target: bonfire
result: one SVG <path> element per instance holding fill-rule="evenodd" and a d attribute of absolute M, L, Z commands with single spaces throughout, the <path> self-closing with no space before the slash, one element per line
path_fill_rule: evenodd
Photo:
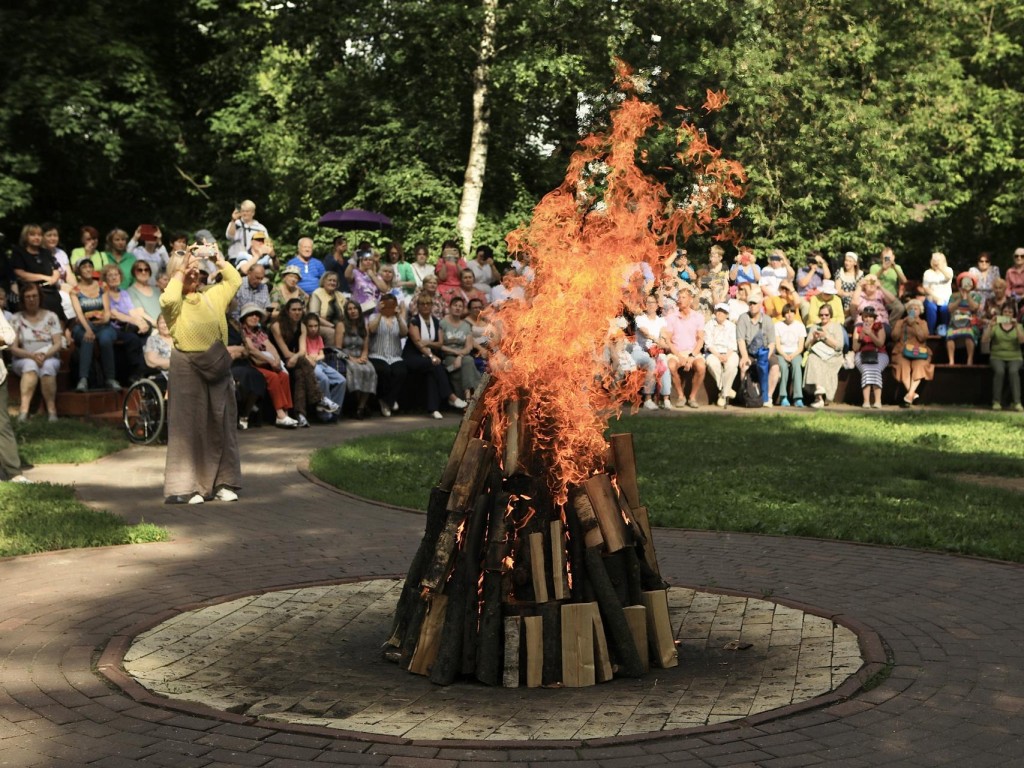
<path fill-rule="evenodd" d="M 631 308 L 642 307 L 645 294 L 658 283 L 677 246 L 695 234 L 710 233 L 717 239 L 736 239 L 731 229 L 745 180 L 741 166 L 720 156 L 693 122 L 684 119 L 677 131 L 677 150 L 668 171 L 686 172 L 692 183 L 685 199 L 672 199 L 665 185 L 640 168 L 646 159 L 640 142 L 661 121 L 660 109 L 638 97 L 637 79 L 622 65 L 617 81 L 623 97 L 611 113 L 609 131 L 585 138 L 571 160 L 563 183 L 539 202 L 528 225 L 507 235 L 508 249 L 530 263 L 533 278 L 522 282 L 523 300 L 508 301 L 490 317 L 498 332 L 490 367 L 468 407 L 438 485 L 431 492 L 424 535 L 408 573 L 385 656 L 441 685 L 468 676 L 494 686 L 584 686 L 678 664 L 668 613 L 667 585 L 660 575 L 648 514 L 639 497 L 631 434 L 605 436 L 608 420 L 627 403 L 639 403 L 640 378 L 635 374 L 618 381 L 602 359 L 611 320 Z M 726 104 L 725 94 L 709 91 L 703 109 L 706 114 Z"/>

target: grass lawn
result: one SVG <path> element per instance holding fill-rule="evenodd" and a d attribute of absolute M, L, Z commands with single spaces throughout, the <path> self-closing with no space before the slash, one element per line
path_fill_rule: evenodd
<path fill-rule="evenodd" d="M 961 473 L 1018 479 L 1024 477 L 1024 449 L 1020 437 L 1024 421 L 1010 414 L 945 411 L 924 411 L 863 414 L 849 411 L 808 414 L 748 413 L 733 416 L 719 413 L 689 414 L 683 418 L 640 415 L 613 422 L 609 431 L 634 433 L 641 494 L 655 524 L 670 527 L 809 536 L 946 551 L 1024 562 L 1024 491 L 964 480 Z M 455 430 L 446 429 L 364 439 L 316 453 L 310 468 L 322 479 L 362 496 L 421 509 L 444 464 Z"/>
<path fill-rule="evenodd" d="M 79 502 L 69 486 L 45 484 L 23 485 L 3 482 L 0 486 L 0 557 L 60 549 L 167 540 L 169 534 L 165 529 L 149 524 L 128 525 L 119 517 L 108 512 L 95 510 Z M 22 459 L 34 464 L 88 462 L 129 446 L 122 430 L 66 419 L 51 425 L 40 418 L 14 426 Z"/>

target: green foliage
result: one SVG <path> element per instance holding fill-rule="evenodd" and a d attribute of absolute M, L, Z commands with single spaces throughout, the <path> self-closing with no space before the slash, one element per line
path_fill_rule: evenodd
<path fill-rule="evenodd" d="M 1018 419 L 948 411 L 862 415 L 858 413 L 772 414 L 689 414 L 684 418 L 628 417 L 611 424 L 609 431 L 634 433 L 641 497 L 659 526 L 807 536 L 955 552 L 1024 562 L 1024 527 L 1018 513 L 1022 491 L 964 481 L 960 473 L 1009 478 L 1024 476 L 1024 453 L 1019 442 Z M 325 452 L 312 469 L 318 476 L 358 495 L 422 509 L 445 461 L 453 430 L 426 430 L 394 438 L 365 438 Z"/>

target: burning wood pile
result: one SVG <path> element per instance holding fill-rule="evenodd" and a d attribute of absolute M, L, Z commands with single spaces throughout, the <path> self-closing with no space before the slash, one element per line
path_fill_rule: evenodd
<path fill-rule="evenodd" d="M 676 131 L 678 151 L 649 158 L 640 144 L 651 127 L 662 127 L 658 108 L 631 95 L 640 82 L 623 66 L 618 83 L 626 95 L 611 112 L 608 132 L 586 137 L 571 160 L 563 184 L 540 201 L 529 225 L 508 235 L 509 250 L 530 267 L 520 279 L 521 299 L 507 301 L 489 316 L 497 337 L 489 362 L 492 374 L 481 383 L 464 419 L 439 485 L 432 490 L 423 540 L 410 567 L 385 654 L 406 668 L 443 685 L 469 675 L 487 684 L 583 686 L 678 663 L 668 618 L 666 585 L 660 575 L 646 509 L 639 498 L 631 435 L 603 436 L 609 419 L 627 401 L 638 402 L 642 374 L 616 378 L 606 363 L 610 320 L 628 310 L 636 314 L 663 280 L 677 242 L 717 228 L 716 239 L 731 237 L 729 224 L 740 211 L 734 200 L 743 194 L 743 169 L 709 144 L 705 131 L 686 121 Z M 709 91 L 704 113 L 720 108 L 728 99 Z M 674 173 L 676 194 L 652 175 Z"/>
<path fill-rule="evenodd" d="M 620 676 L 639 677 L 651 667 L 675 667 L 677 655 L 668 615 L 667 586 L 660 576 L 646 508 L 640 505 L 631 434 L 612 435 L 603 470 L 571 489 L 566 504 L 555 503 L 536 468 L 523 466 L 525 435 L 520 432 L 519 402 L 508 404 L 508 431 L 500 457 L 488 437 L 493 426 L 484 414 L 482 396 L 491 381 L 485 379 L 465 416 L 438 486 L 431 493 L 424 536 L 408 573 L 388 643 L 390 657 L 409 670 L 445 686 L 466 675 L 493 686 L 588 686 Z"/>

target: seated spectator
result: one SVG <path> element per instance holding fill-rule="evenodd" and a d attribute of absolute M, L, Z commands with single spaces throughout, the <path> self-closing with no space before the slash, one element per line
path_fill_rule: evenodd
<path fill-rule="evenodd" d="M 797 271 L 794 280 L 795 287 L 800 298 L 805 301 L 810 299 L 820 288 L 824 280 L 831 279 L 831 272 L 827 262 L 819 251 L 811 251 L 807 255 L 805 264 Z"/>
<path fill-rule="evenodd" d="M 375 374 L 377 396 L 381 412 L 384 417 L 389 417 L 399 409 L 398 399 L 402 391 L 407 373 L 407 367 L 402 355 L 402 345 L 408 334 L 408 326 L 399 307 L 398 299 L 392 294 L 385 294 L 381 298 L 377 313 L 365 324 L 369 335 L 369 344 L 368 349 L 369 361 Z"/>
<path fill-rule="evenodd" d="M 934 367 L 931 362 L 931 352 L 927 345 L 928 331 L 927 324 L 923 316 L 923 302 L 917 299 L 912 299 L 906 303 L 906 315 L 892 325 L 893 357 L 896 378 L 907 392 L 901 402 L 901 407 L 910 407 L 919 396 L 917 391 L 922 381 L 931 381 L 934 375 Z"/>
<path fill-rule="evenodd" d="M 924 298 L 923 302 L 926 320 L 930 334 L 945 336 L 950 322 L 950 317 L 948 304 L 952 295 L 953 270 L 948 266 L 945 255 L 940 252 L 936 252 L 931 255 L 930 266 L 923 274 L 921 286 L 924 293 Z"/>
<path fill-rule="evenodd" d="M 133 282 L 127 293 L 134 308 L 133 313 L 138 315 L 151 329 L 155 328 L 157 319 L 160 315 L 161 310 L 159 302 L 162 291 L 154 283 L 154 275 L 152 265 L 147 261 L 138 259 L 132 268 Z"/>
<path fill-rule="evenodd" d="M 750 290 L 747 299 L 748 312 L 740 316 L 736 324 L 737 330 L 738 349 L 740 356 L 740 376 L 743 377 L 751 366 L 755 366 L 762 398 L 763 406 L 771 408 L 773 403 L 772 397 L 780 377 L 780 370 L 775 350 L 775 327 L 771 320 L 764 314 L 762 304 L 763 296 L 757 287 Z"/>
<path fill-rule="evenodd" d="M 320 389 L 329 401 L 337 404 L 339 413 L 343 405 L 346 389 L 346 377 L 335 367 L 328 364 L 324 341 L 321 334 L 320 323 L 320 318 L 316 313 L 311 312 L 306 314 L 303 320 L 306 332 L 305 336 L 306 354 L 307 359 L 313 367 L 313 371 Z"/>
<path fill-rule="evenodd" d="M 741 247 L 734 263 L 729 273 L 729 277 L 730 283 L 737 286 L 750 283 L 756 285 L 760 279 L 760 269 L 756 263 L 752 249 L 746 246 Z"/>
<path fill-rule="evenodd" d="M 235 383 L 239 430 L 249 429 L 251 415 L 259 412 L 261 403 L 268 393 L 267 383 L 263 376 L 253 364 L 249 351 L 245 344 L 242 327 L 237 319 L 229 317 L 227 324 L 228 339 L 226 348 L 231 356 L 231 374 Z M 158 335 L 151 333 L 150 340 Z M 163 321 L 161 316 L 158 331 Z"/>
<path fill-rule="evenodd" d="M 837 292 L 840 298 L 845 317 L 851 314 L 850 306 L 853 295 L 864 273 L 859 264 L 859 256 L 855 252 L 849 251 L 844 254 L 843 265 L 837 270 L 834 276 Z"/>
<path fill-rule="evenodd" d="M 336 325 L 334 345 L 340 352 L 346 366 L 347 390 L 357 392 L 357 404 L 356 419 L 364 419 L 367 413 L 367 402 L 370 395 L 375 394 L 378 388 L 378 377 L 374 366 L 369 359 L 369 335 L 361 307 L 354 300 L 347 300 L 343 308 L 344 316 L 342 322 Z"/>
<path fill-rule="evenodd" d="M 31 480 L 20 474 L 21 460 L 19 456 L 16 437 L 11 426 L 8 409 L 8 390 L 6 379 L 7 370 L 0 356 L 0 386 L 0 411 L 0 482 L 7 482 L 31 484 Z M 14 342 L 15 332 L 7 322 L 5 317 L 0 317 L 0 349 L 8 346 Z"/>
<path fill-rule="evenodd" d="M 438 291 L 438 279 L 434 274 L 424 278 L 420 288 L 414 295 L 409 307 L 409 321 L 413 318 L 418 311 L 419 303 L 419 298 L 425 297 L 430 299 L 432 308 L 431 314 L 439 321 L 447 312 L 447 306 L 445 301 Z"/>
<path fill-rule="evenodd" d="M 297 245 L 296 256 L 287 262 L 286 266 L 293 267 L 297 269 L 300 276 L 298 285 L 301 290 L 308 295 L 312 294 L 319 285 L 321 277 L 326 270 L 322 262 L 313 256 L 313 240 L 307 237 L 299 238 Z"/>
<path fill-rule="evenodd" d="M 292 299 L 300 299 L 303 303 L 304 309 L 308 304 L 309 295 L 299 287 L 300 271 L 297 267 L 290 265 L 281 270 L 281 282 L 271 290 L 269 296 L 268 315 L 273 321 L 278 315 L 281 307 Z"/>
<path fill-rule="evenodd" d="M 127 252 L 128 238 L 128 232 L 119 228 L 114 228 L 106 235 L 106 251 L 101 252 L 95 266 L 100 269 L 109 264 L 117 266 L 122 276 L 122 287 L 126 289 L 130 287 L 133 281 L 132 268 L 136 260 L 135 256 Z"/>
<path fill-rule="evenodd" d="M 775 322 L 775 348 L 780 374 L 780 406 L 787 407 L 792 403 L 795 407 L 803 407 L 803 358 L 807 333 L 805 326 L 797 318 L 797 309 L 791 304 L 785 304 L 782 314 L 783 319 Z M 788 387 L 792 379 L 792 394 Z"/>
<path fill-rule="evenodd" d="M 514 269 L 510 268 L 506 268 L 502 274 L 501 282 L 492 288 L 489 297 L 491 306 L 500 307 L 507 301 L 512 300 L 521 300 L 525 298 L 525 292 L 522 286 L 519 284 L 518 275 Z"/>
<path fill-rule="evenodd" d="M 318 414 L 332 415 L 338 412 L 339 406 L 322 392 L 314 372 L 314 367 L 307 358 L 306 331 L 303 319 L 305 313 L 302 299 L 291 299 L 285 305 L 283 310 L 271 324 L 271 334 L 281 358 L 289 374 L 292 388 L 292 400 L 299 428 L 309 427 L 307 415 L 309 407 L 314 407 Z"/>
<path fill-rule="evenodd" d="M 248 250 L 241 253 L 237 262 L 232 262 L 243 276 L 248 274 L 251 269 L 257 265 L 263 268 L 264 274 L 276 275 L 280 265 L 274 245 L 269 235 L 264 232 L 253 232 Z"/>
<path fill-rule="evenodd" d="M 376 312 L 380 297 L 385 292 L 389 291 L 390 287 L 383 282 L 377 273 L 377 264 L 371 250 L 359 250 L 356 255 L 357 265 L 351 272 L 349 282 L 352 288 L 351 298 L 359 304 L 364 315 L 368 317 Z"/>
<path fill-rule="evenodd" d="M 231 219 L 226 228 L 225 236 L 229 242 L 227 253 L 228 260 L 233 264 L 237 264 L 249 249 L 256 232 L 268 233 L 267 228 L 255 219 L 256 209 L 255 203 L 250 200 L 243 200 L 232 212 Z"/>
<path fill-rule="evenodd" d="M 459 289 L 461 285 L 461 272 L 469 267 L 461 255 L 457 243 L 453 240 L 448 240 L 443 243 L 440 257 L 435 267 L 435 273 L 438 278 L 438 291 L 446 304 Z"/>
<path fill-rule="evenodd" d="M 160 228 L 152 225 L 139 225 L 127 245 L 127 249 L 135 259 L 136 263 L 143 261 L 149 264 L 154 277 L 166 271 L 168 260 L 168 253 L 162 242 L 162 234 Z"/>
<path fill-rule="evenodd" d="M 969 273 L 962 273 L 958 280 L 958 291 L 952 295 L 949 303 L 950 321 L 946 336 L 946 347 L 949 365 L 955 365 L 955 351 L 958 346 L 963 346 L 966 351 L 966 365 L 972 365 L 977 338 L 975 327 L 983 299 L 980 293 L 976 292 L 974 278 Z"/>
<path fill-rule="evenodd" d="M 0 307 L 2 310 L 4 317 L 8 322 L 8 324 L 13 324 L 13 315 L 7 307 L 7 291 L 0 284 Z"/>
<path fill-rule="evenodd" d="M 758 287 L 761 289 L 763 300 L 763 311 L 773 323 L 783 320 L 783 309 L 788 302 L 779 295 L 782 284 L 770 277 L 762 277 Z"/>
<path fill-rule="evenodd" d="M 468 401 L 482 377 L 473 360 L 473 338 L 472 329 L 465 317 L 466 302 L 460 295 L 454 295 L 449 303 L 448 313 L 439 323 L 445 341 L 440 349 L 443 365 L 449 374 L 452 390 Z"/>
<path fill-rule="evenodd" d="M 255 264 L 245 273 L 245 277 L 236 295 L 234 305 L 239 308 L 251 304 L 259 306 L 262 310 L 267 311 L 270 305 L 270 291 L 265 279 L 265 268 L 261 265 Z M 238 314 L 237 309 L 232 314 L 237 318 Z"/>
<path fill-rule="evenodd" d="M 397 283 L 397 275 L 394 265 L 387 263 L 383 263 L 378 268 L 378 276 L 382 284 L 381 291 L 381 296 L 390 294 L 394 296 L 398 302 L 400 308 L 402 308 L 405 300 L 405 295 Z"/>
<path fill-rule="evenodd" d="M 842 352 L 844 343 L 842 327 L 834 319 L 831 307 L 823 306 L 818 311 L 819 323 L 809 329 L 807 336 L 808 352 L 806 363 L 806 386 L 813 392 L 815 399 L 811 404 L 811 408 L 820 408 L 833 401 L 838 384 L 838 374 L 843 362 Z"/>
<path fill-rule="evenodd" d="M 665 318 L 665 326 L 662 332 L 661 341 L 668 353 L 667 362 L 672 381 L 677 393 L 678 400 L 691 408 L 699 408 L 697 397 L 703 384 L 706 372 L 706 365 L 703 355 L 705 329 L 704 316 L 693 309 L 694 294 L 691 288 L 687 287 L 680 290 L 677 302 L 677 312 Z M 686 395 L 682 379 L 683 374 L 691 377 L 689 396 Z"/>
<path fill-rule="evenodd" d="M 154 332 L 149 335 L 143 348 L 143 352 L 145 364 L 150 374 L 161 377 L 166 381 L 169 371 L 171 354 L 173 346 L 173 340 L 164 317 L 161 313 L 157 319 Z"/>
<path fill-rule="evenodd" d="M 41 293 L 39 285 L 30 282 L 21 288 L 21 311 L 15 314 L 13 326 L 15 338 L 11 346 L 12 370 L 20 379 L 20 404 L 18 420 L 23 422 L 27 420 L 31 403 L 37 387 L 41 389 L 50 422 L 57 421 L 56 394 L 56 377 L 59 370 L 62 333 L 60 322 L 54 313 L 41 307 Z"/>
<path fill-rule="evenodd" d="M 670 269 L 672 275 L 676 281 L 693 286 L 697 286 L 697 273 L 693 266 L 689 263 L 688 251 L 684 248 L 677 248 L 672 258 Z"/>
<path fill-rule="evenodd" d="M 121 291 L 121 271 L 115 264 L 107 264 L 102 268 L 101 273 L 110 308 L 111 324 L 115 331 L 116 337 L 115 358 L 120 358 L 129 377 L 133 381 L 142 375 L 144 366 L 142 338 L 150 333 L 150 326 L 143 316 L 142 311 L 135 308 L 127 291 Z"/>
<path fill-rule="evenodd" d="M 863 311 L 866 306 L 874 307 L 876 320 L 881 321 L 888 329 L 890 325 L 890 317 L 887 307 L 892 306 L 896 298 L 881 287 L 878 277 L 872 274 L 868 274 L 863 277 L 851 300 L 851 316 L 855 325 L 863 322 Z"/>
<path fill-rule="evenodd" d="M 657 294 L 648 296 L 645 300 L 645 311 L 634 319 L 636 333 L 635 342 L 629 349 L 637 366 L 648 372 L 644 385 L 645 401 L 644 408 L 659 407 L 663 409 L 671 409 L 671 377 L 668 367 L 667 356 L 658 345 L 665 327 L 665 321 L 661 314 Z"/>
<path fill-rule="evenodd" d="M 1020 304 L 1008 291 L 1007 281 L 1003 278 L 998 278 L 992 282 L 992 297 L 984 301 L 980 314 L 980 322 L 983 327 L 991 319 L 1000 315 L 1004 306 L 1009 306 L 1014 317 L 1018 316 Z"/>
<path fill-rule="evenodd" d="M 473 274 L 473 287 L 482 294 L 488 296 L 492 287 L 499 283 L 500 277 L 494 262 L 494 251 L 489 245 L 479 245 L 476 250 L 474 259 L 468 262 L 468 267 Z"/>
<path fill-rule="evenodd" d="M 842 326 L 846 320 L 841 299 L 838 295 L 836 286 L 833 280 L 827 279 L 822 281 L 818 291 L 801 305 L 801 313 L 806 312 L 805 319 L 817 317 L 822 306 L 828 306 L 832 311 L 832 320 Z"/>
<path fill-rule="evenodd" d="M 866 408 L 881 408 L 883 373 L 891 361 L 886 351 L 886 330 L 884 324 L 877 319 L 874 307 L 866 306 L 862 314 L 863 322 L 855 327 L 852 340 L 852 348 L 855 354 L 855 364 L 860 375 L 863 401 L 862 406 Z"/>
<path fill-rule="evenodd" d="M 462 271 L 460 289 L 452 295 L 462 297 L 467 305 L 471 299 L 477 299 L 481 301 L 486 305 L 489 300 L 489 292 L 482 291 L 476 287 L 473 281 L 474 276 L 471 270 L 467 269 Z"/>
<path fill-rule="evenodd" d="M 897 263 L 893 249 L 887 247 L 881 251 L 881 263 L 874 264 L 870 267 L 869 274 L 876 277 L 886 299 L 886 315 L 883 321 L 889 325 L 904 314 L 904 305 L 901 298 L 907 279 L 901 266 Z M 879 318 L 882 318 L 882 314 L 878 313 Z"/>
<path fill-rule="evenodd" d="M 706 366 L 714 381 L 718 390 L 717 406 L 724 408 L 727 406 L 727 400 L 735 396 L 734 384 L 739 367 L 738 343 L 735 324 L 728 319 L 728 304 L 720 303 L 714 307 L 714 319 L 705 327 Z"/>
<path fill-rule="evenodd" d="M 98 249 L 99 237 L 99 231 L 94 227 L 86 225 L 80 228 L 80 237 L 81 247 L 72 249 L 71 258 L 71 265 L 77 279 L 77 268 L 78 264 L 83 258 L 87 258 L 96 266 L 99 261 L 99 253 Z"/>
<path fill-rule="evenodd" d="M 117 379 L 114 346 L 118 334 L 111 324 L 109 298 L 99 282 L 94 279 L 96 275 L 92 261 L 83 257 L 77 264 L 77 284 L 70 294 L 75 317 L 71 327 L 73 339 L 78 350 L 78 376 L 77 391 L 84 392 L 89 389 L 89 374 L 92 364 L 95 344 L 99 346 L 102 371 L 107 387 L 120 391 L 121 387 Z"/>
<path fill-rule="evenodd" d="M 1005 279 L 1007 283 L 1007 290 L 1009 294 L 1019 301 L 1024 300 L 1024 248 L 1018 248 L 1014 251 L 1013 258 L 1013 264 L 1006 272 Z"/>
<path fill-rule="evenodd" d="M 759 283 L 764 293 L 766 283 L 772 292 L 768 295 L 778 295 L 781 283 L 787 280 L 792 281 L 796 274 L 785 253 L 780 249 L 775 249 L 769 253 L 767 266 L 761 269 L 761 275 Z"/>
<path fill-rule="evenodd" d="M 14 288 L 31 283 L 39 286 L 43 308 L 55 314 L 59 320 L 65 320 L 60 295 L 60 273 L 57 262 L 52 252 L 43 246 L 43 230 L 39 225 L 27 224 L 22 227 L 18 243 L 12 248 L 9 266 L 18 283 Z"/>
<path fill-rule="evenodd" d="M 477 368 L 483 373 L 487 369 L 493 346 L 493 327 L 491 323 L 483 318 L 481 314 L 484 305 L 479 299 L 469 301 L 466 320 L 470 323 L 473 333 L 474 349 L 473 354 Z"/>
<path fill-rule="evenodd" d="M 726 302 L 729 308 L 729 318 L 734 324 L 738 323 L 740 318 L 748 313 L 749 309 L 748 299 L 750 295 L 752 288 L 757 289 L 760 294 L 759 288 L 749 283 L 743 283 L 736 286 L 735 295 Z"/>
<path fill-rule="evenodd" d="M 417 286 L 415 275 L 411 265 L 405 260 L 404 253 L 401 243 L 394 241 L 387 244 L 384 249 L 384 263 L 392 266 L 395 277 L 394 287 L 400 290 L 402 295 L 397 296 L 400 306 L 410 298 Z"/>
<path fill-rule="evenodd" d="M 974 282 L 974 290 L 980 294 L 983 302 L 992 298 L 994 281 L 1000 278 L 1001 274 L 998 266 L 992 264 L 992 258 L 990 252 L 981 252 L 978 256 L 976 266 L 970 268 L 969 273 Z"/>
<path fill-rule="evenodd" d="M 413 271 L 417 290 L 422 284 L 424 279 L 428 276 L 434 276 L 434 265 L 428 264 L 429 254 L 429 250 L 424 242 L 418 242 L 414 248 L 414 260 L 410 265 Z M 410 307 L 415 307 L 415 302 L 410 302 Z"/>
<path fill-rule="evenodd" d="M 74 285 L 76 280 L 69 256 L 60 246 L 60 235 L 58 225 L 51 223 L 43 223 L 41 227 L 43 235 L 42 245 L 51 252 L 56 263 L 60 277 L 59 286 L 63 289 Z M 68 307 L 65 307 L 65 317 L 67 312 Z"/>
<path fill-rule="evenodd" d="M 700 288 L 700 306 L 705 315 L 706 319 L 710 319 L 714 305 L 728 301 L 729 279 L 729 271 L 723 264 L 724 250 L 721 246 L 716 244 L 709 249 L 709 259 L 707 267 L 698 270 L 698 284 Z"/>
<path fill-rule="evenodd" d="M 339 276 L 339 289 L 344 293 L 350 293 L 350 287 L 344 274 L 349 261 L 348 249 L 349 245 L 346 235 L 340 234 L 333 239 L 331 252 L 327 254 L 323 257 L 323 261 L 326 271 L 333 272 Z"/>
<path fill-rule="evenodd" d="M 291 417 L 288 412 L 293 406 L 289 376 L 283 365 L 280 356 L 261 325 L 266 315 L 257 305 L 247 305 L 242 307 L 240 314 L 243 342 L 252 364 L 264 379 L 276 414 L 275 425 L 282 428 L 293 429 L 299 427 L 299 422 Z"/>
<path fill-rule="evenodd" d="M 418 300 L 417 313 L 409 323 L 409 339 L 403 350 L 403 356 L 409 371 L 423 373 L 426 377 L 427 408 L 433 418 L 438 419 L 444 418 L 439 409 L 442 402 L 446 401 L 452 407 L 459 409 L 465 408 L 468 403 L 452 392 L 446 371 L 439 356 L 444 345 L 444 335 L 439 322 L 432 314 L 433 302 L 429 296 L 421 295 Z"/>
<path fill-rule="evenodd" d="M 1021 400 L 1021 389 L 1022 345 L 1024 345 L 1024 330 L 1013 312 L 1013 307 L 1008 303 L 1004 303 L 998 315 L 987 321 L 982 336 L 982 343 L 990 348 L 990 365 L 993 371 L 992 398 L 992 410 L 1002 410 L 1004 382 L 1008 377 L 1010 386 L 1012 408 L 1016 411 L 1024 410 Z"/>
<path fill-rule="evenodd" d="M 335 332 L 335 325 L 341 320 L 343 310 L 342 306 L 345 298 L 338 290 L 339 280 L 337 272 L 328 271 L 321 277 L 319 286 L 310 297 L 308 305 L 308 311 L 315 314 L 319 317 L 319 332 L 324 340 L 328 340 L 333 343 Z"/>

